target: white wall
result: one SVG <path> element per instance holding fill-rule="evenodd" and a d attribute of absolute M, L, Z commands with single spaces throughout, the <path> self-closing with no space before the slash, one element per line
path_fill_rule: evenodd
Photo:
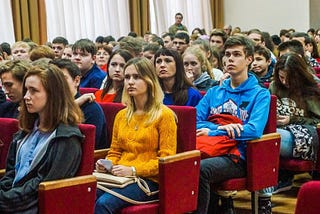
<path fill-rule="evenodd" d="M 310 24 L 310 5 L 309 0 L 224 0 L 224 24 L 230 24 L 234 27 L 239 26 L 243 32 L 253 28 L 257 28 L 263 31 L 268 31 L 271 35 L 275 34 L 279 34 L 280 29 L 286 29 L 293 28 L 297 31 L 302 31 L 306 32 L 309 28 Z"/>

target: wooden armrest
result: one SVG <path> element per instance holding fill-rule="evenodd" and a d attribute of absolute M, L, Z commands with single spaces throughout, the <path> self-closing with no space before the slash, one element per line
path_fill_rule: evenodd
<path fill-rule="evenodd" d="M 195 157 L 200 156 L 200 151 L 198 150 L 191 150 L 193 151 L 189 151 L 175 154 L 175 155 L 168 156 L 159 158 L 159 164 L 171 163 L 171 162 L 187 159 Z"/>
<path fill-rule="evenodd" d="M 267 134 L 262 135 L 262 137 L 261 138 L 248 141 L 247 143 L 257 143 L 262 142 L 267 140 L 276 139 L 280 137 L 280 134 L 278 133 L 271 133 Z"/>
<path fill-rule="evenodd" d="M 0 178 L 4 176 L 5 172 L 5 169 L 0 169 Z"/>
<path fill-rule="evenodd" d="M 86 175 L 84 176 L 79 176 L 71 178 L 63 179 L 56 180 L 50 181 L 41 182 L 39 185 L 39 190 L 49 190 L 54 189 L 67 187 L 72 186 L 80 185 L 86 183 L 94 182 L 96 181 L 96 177 L 92 175 Z"/>
<path fill-rule="evenodd" d="M 101 159 L 105 159 L 108 153 L 109 149 L 100 149 L 98 150 L 94 150 L 94 161 L 95 159 L 94 163 L 96 163 L 97 160 Z"/>

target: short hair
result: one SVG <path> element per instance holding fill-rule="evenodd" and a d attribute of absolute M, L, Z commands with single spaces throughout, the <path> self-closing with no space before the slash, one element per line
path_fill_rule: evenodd
<path fill-rule="evenodd" d="M 254 53 L 260 55 L 261 55 L 267 60 L 271 59 L 271 54 L 269 50 L 267 48 L 260 45 L 256 45 L 254 48 Z"/>
<path fill-rule="evenodd" d="M 30 53 L 30 60 L 33 61 L 34 61 L 41 58 L 47 58 L 54 59 L 55 57 L 54 51 L 49 47 L 45 45 L 42 45 L 38 46 L 32 49 Z"/>
<path fill-rule="evenodd" d="M 175 14 L 175 17 L 179 15 L 183 18 L 183 16 L 181 12 L 179 12 Z"/>
<path fill-rule="evenodd" d="M 64 45 L 65 46 L 69 44 L 68 40 L 64 37 L 60 36 L 56 37 L 55 37 L 52 42 L 54 44 L 55 43 L 59 43 Z"/>
<path fill-rule="evenodd" d="M 281 51 L 290 50 L 288 51 L 293 52 L 299 54 L 302 58 L 304 55 L 304 51 L 303 46 L 300 41 L 294 40 L 287 40 L 289 41 L 282 42 L 278 47 L 279 54 Z"/>
<path fill-rule="evenodd" d="M 285 29 L 281 29 L 279 34 L 280 38 L 281 36 L 285 36 L 288 35 L 289 31 L 290 30 Z"/>
<path fill-rule="evenodd" d="M 143 47 L 143 52 L 149 51 L 153 53 L 154 53 L 160 49 L 161 47 L 159 44 L 155 43 L 149 43 L 144 46 Z"/>
<path fill-rule="evenodd" d="M 292 40 L 292 38 L 303 37 L 304 39 L 304 44 L 308 44 L 311 43 L 311 39 L 309 35 L 307 33 L 303 32 L 293 32 L 290 37 Z"/>
<path fill-rule="evenodd" d="M 115 38 L 113 36 L 109 35 L 109 36 L 104 37 L 104 41 L 102 41 L 108 44 L 111 42 L 115 41 Z"/>
<path fill-rule="evenodd" d="M 259 34 L 261 37 L 261 42 L 264 42 L 265 40 L 265 36 L 264 38 L 263 32 L 258 29 L 252 29 L 248 31 L 247 34 L 248 35 L 255 33 L 255 34 Z"/>
<path fill-rule="evenodd" d="M 96 47 L 97 51 L 101 49 L 106 50 L 104 51 L 108 52 L 109 55 L 111 55 L 112 51 L 112 47 L 108 45 L 104 44 L 100 44 L 96 45 Z"/>
<path fill-rule="evenodd" d="M 25 84 L 27 79 L 31 76 L 35 76 L 39 77 L 42 84 L 47 94 L 47 102 L 44 110 L 44 114 L 46 115 L 42 131 L 52 131 L 60 124 L 73 125 L 73 126 L 77 125 L 82 122 L 83 117 L 82 112 L 79 106 L 75 103 L 68 84 L 64 75 L 62 71 L 56 66 L 52 64 L 47 64 L 43 63 L 43 64 L 31 67 L 25 76 L 23 83 L 23 94 L 25 95 L 27 91 Z M 38 114 L 34 113 L 29 113 L 26 106 L 25 102 L 21 102 L 21 108 L 19 118 L 19 125 L 22 130 L 28 133 L 32 131 L 35 122 L 38 118 Z"/>
<path fill-rule="evenodd" d="M 128 33 L 128 36 L 135 37 L 137 37 L 138 36 L 136 32 L 132 31 Z"/>
<path fill-rule="evenodd" d="M 3 52 L 7 53 L 7 55 L 11 55 L 11 48 L 9 43 L 5 42 L 3 42 L 3 44 L 2 42 L 0 46 Z"/>
<path fill-rule="evenodd" d="M 31 48 L 29 44 L 29 43 L 23 41 L 20 41 L 16 42 L 12 45 L 11 50 L 12 50 L 19 47 L 25 48 L 29 51 L 27 52 L 30 52 Z"/>
<path fill-rule="evenodd" d="M 104 37 L 102 36 L 98 36 L 95 40 L 96 43 L 103 43 L 104 41 Z"/>
<path fill-rule="evenodd" d="M 163 47 L 164 45 L 164 43 L 161 37 L 157 36 L 154 37 L 150 40 L 152 41 L 150 42 L 155 43 Z"/>
<path fill-rule="evenodd" d="M 281 40 L 279 36 L 277 35 L 272 35 L 271 38 L 273 43 L 278 46 L 281 42 Z"/>
<path fill-rule="evenodd" d="M 240 36 L 234 35 L 236 36 L 230 36 L 226 41 L 224 45 L 224 49 L 230 48 L 236 46 L 243 46 L 244 48 L 244 52 L 246 56 L 246 57 L 251 56 L 253 56 L 254 50 L 254 44 L 252 40 L 244 36 Z"/>
<path fill-rule="evenodd" d="M 179 32 L 175 34 L 174 37 L 175 38 L 181 39 L 185 40 L 185 41 L 188 45 L 190 41 L 190 38 L 188 34 L 184 32 Z"/>
<path fill-rule="evenodd" d="M 161 37 L 162 39 L 168 36 L 169 36 L 172 41 L 174 38 L 174 34 L 170 33 L 166 32 L 168 33 L 164 33 Z"/>
<path fill-rule="evenodd" d="M 222 38 L 224 44 L 226 40 L 227 40 L 228 36 L 223 30 L 219 29 L 215 29 L 211 32 L 210 36 L 209 40 L 210 40 L 212 36 L 218 36 Z"/>
<path fill-rule="evenodd" d="M 31 65 L 29 61 L 25 60 L 8 60 L 0 63 L 0 77 L 1 77 L 3 73 L 11 72 L 13 78 L 22 83 L 24 77 L 27 72 L 31 67 Z"/>
<path fill-rule="evenodd" d="M 119 45 L 121 49 L 125 49 L 129 51 L 134 55 L 137 56 L 141 53 L 142 49 L 142 45 L 144 42 L 145 41 L 141 38 L 140 40 L 138 37 L 134 37 L 128 36 L 124 38 L 119 42 Z"/>
<path fill-rule="evenodd" d="M 51 61 L 50 62 L 50 63 L 55 65 L 59 68 L 62 69 L 66 69 L 73 80 L 78 76 L 81 76 L 81 72 L 78 66 L 74 63 L 68 59 L 55 59 Z"/>
<path fill-rule="evenodd" d="M 96 51 L 96 47 L 95 43 L 94 43 L 89 39 L 82 39 L 78 40 L 73 44 L 72 49 L 73 52 L 79 49 L 80 50 L 84 52 L 88 52 L 89 53 L 93 56 L 95 55 L 97 50 Z"/>

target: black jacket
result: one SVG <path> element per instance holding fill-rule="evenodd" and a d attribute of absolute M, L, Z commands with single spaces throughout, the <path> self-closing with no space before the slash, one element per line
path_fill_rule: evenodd
<path fill-rule="evenodd" d="M 6 173 L 0 181 L 0 213 L 15 212 L 13 213 L 20 212 L 37 213 L 38 191 L 38 186 L 42 181 L 46 181 L 72 177 L 75 176 L 80 164 L 82 152 L 81 147 L 81 143 L 83 136 L 77 126 L 68 126 L 61 123 L 57 128 L 54 136 L 49 143 L 47 149 L 42 157 L 35 166 L 30 169 L 29 173 L 13 186 L 13 182 L 15 175 L 15 167 L 17 148 L 17 143 L 22 140 L 27 133 L 20 131 L 15 135 L 10 147 L 6 165 Z"/>

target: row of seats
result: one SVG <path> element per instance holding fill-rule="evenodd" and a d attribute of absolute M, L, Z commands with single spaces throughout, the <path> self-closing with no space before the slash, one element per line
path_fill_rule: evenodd
<path fill-rule="evenodd" d="M 192 211 L 196 208 L 198 188 L 200 153 L 195 150 L 195 123 L 196 113 L 195 108 L 183 106 L 169 106 L 177 114 L 178 120 L 178 146 L 177 155 L 172 156 L 159 159 L 159 177 L 160 199 L 159 203 L 131 206 L 122 210 L 121 213 L 182 213 Z M 94 146 L 95 127 L 91 125 L 80 124 L 80 128 L 82 132 L 86 137 L 83 146 L 83 157 L 80 170 L 75 178 L 66 179 L 55 181 L 43 182 L 39 188 L 39 203 L 40 213 L 93 213 L 96 185 L 95 177 L 91 175 L 95 161 L 106 156 L 108 150 L 98 150 L 93 152 Z M 247 168 L 248 173 L 246 178 L 231 179 L 213 187 L 220 190 L 241 190 L 245 189 L 252 192 L 252 208 L 253 212 L 257 211 L 257 200 L 256 191 L 266 187 L 276 185 L 278 176 L 279 160 L 280 136 L 274 133 L 276 128 L 276 98 L 272 95 L 269 117 L 264 136 L 260 139 L 248 142 L 247 153 L 247 159 L 248 163 Z M 122 104 L 114 103 L 99 103 L 104 111 L 107 123 L 107 133 L 111 136 L 113 123 L 116 113 L 124 107 Z M 0 127 L 8 128 L 7 130 L 1 129 L 0 138 L 4 144 L 11 142 L 13 133 L 17 130 L 17 121 L 13 119 L 0 118 Z M 6 157 L 3 152 L 3 146 L 0 150 L 1 157 Z M 172 201 L 178 201 L 181 203 L 172 203 Z"/>

